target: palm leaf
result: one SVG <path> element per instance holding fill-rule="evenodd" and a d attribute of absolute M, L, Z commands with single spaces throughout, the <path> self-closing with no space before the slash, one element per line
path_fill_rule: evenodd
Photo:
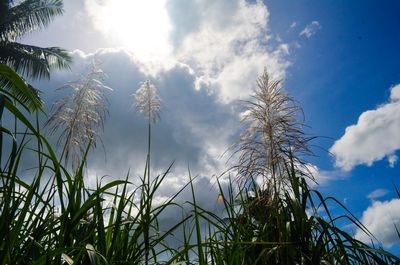
<path fill-rule="evenodd" d="M 5 16 L 0 21 L 0 40 L 14 40 L 27 33 L 44 28 L 46 26 L 51 22 L 54 17 L 63 13 L 63 5 L 62 0 L 27 0 L 23 1 L 16 6 L 10 7 L 10 1 L 2 0 L 1 7 L 9 9 L 5 12 Z"/>
<path fill-rule="evenodd" d="M 38 91 L 31 86 L 26 83 L 17 73 L 8 66 L 0 63 L 0 96 L 6 95 L 12 98 L 20 103 L 27 109 L 32 112 L 43 108 L 43 104 L 38 95 Z"/>
<path fill-rule="evenodd" d="M 49 80 L 50 74 L 50 68 L 56 68 L 60 69 L 69 68 L 69 64 L 71 61 L 70 55 L 63 49 L 56 47 L 44 48 L 23 44 L 12 42 L 0 42 L 0 63 L 6 64 L 22 75 L 26 77 L 37 79 L 45 78 Z"/>

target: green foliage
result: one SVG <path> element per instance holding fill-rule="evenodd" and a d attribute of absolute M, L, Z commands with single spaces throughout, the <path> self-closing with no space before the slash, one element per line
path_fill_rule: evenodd
<path fill-rule="evenodd" d="M 103 184 L 99 181 L 93 189 L 84 184 L 84 162 L 72 175 L 62 165 L 46 140 L 38 134 L 35 128 L 26 120 L 32 133 L 38 137 L 43 147 L 39 154 L 41 158 L 35 170 L 35 177 L 28 183 L 19 173 L 21 157 L 24 153 L 29 152 L 27 139 L 18 144 L 12 132 L 2 128 L 2 130 L 13 137 L 13 146 L 5 170 L 1 172 L 0 203 L 0 264 L 51 264 L 60 263 L 62 259 L 69 264 L 119 264 L 141 264 L 147 258 L 155 264 L 164 250 L 165 240 L 184 220 L 161 232 L 158 225 L 158 218 L 165 209 L 174 205 L 173 201 L 179 193 L 174 196 L 161 205 L 153 206 L 153 199 L 158 188 L 169 173 L 169 169 L 163 174 L 153 179 L 148 186 L 143 178 L 137 187 L 128 181 L 128 176 L 123 180 L 113 180 Z M 145 239 L 148 243 L 144 244 Z"/>
<path fill-rule="evenodd" d="M 9 67 L 3 64 L 0 64 L 0 75 L 7 84 L 7 89 L 0 85 L 0 93 L 3 97 L 3 100 L 14 100 L 22 104 L 19 104 L 26 109 L 31 112 L 42 109 L 43 108 L 43 104 L 37 95 L 35 90 L 30 87 L 22 78 Z"/>
<path fill-rule="evenodd" d="M 57 47 L 44 48 L 23 44 L 15 42 L 24 35 L 33 31 L 43 29 L 52 21 L 54 17 L 63 13 L 63 7 L 62 0 L 24 0 L 13 6 L 13 1 L 9 0 L 0 0 L 1 13 L 0 18 L 0 63 L 6 64 L 25 77 L 35 79 L 50 78 L 50 69 L 54 68 L 63 69 L 67 68 L 72 59 L 65 50 Z"/>
<path fill-rule="evenodd" d="M 197 255 L 196 261 L 202 264 L 218 264 L 393 264 L 400 261 L 399 258 L 381 249 L 375 249 L 357 240 L 336 225 L 339 220 L 344 219 L 369 234 L 365 227 L 339 202 L 333 198 L 324 198 L 317 190 L 310 190 L 304 178 L 297 175 L 293 168 L 293 164 L 288 163 L 288 174 L 291 185 L 291 189 L 282 194 L 274 196 L 255 185 L 249 188 L 242 188 L 238 194 L 234 194 L 231 181 L 229 192 L 224 193 L 220 185 L 220 190 L 224 201 L 226 217 L 224 218 L 204 209 L 202 209 L 193 202 L 196 223 L 201 220 L 208 224 L 208 231 L 200 232 L 208 235 L 206 239 L 191 246 L 188 246 L 180 253 L 183 257 L 190 248 L 197 249 L 201 246 L 201 250 L 196 251 Z M 336 218 L 331 215 L 328 204 L 331 200 L 348 213 Z"/>

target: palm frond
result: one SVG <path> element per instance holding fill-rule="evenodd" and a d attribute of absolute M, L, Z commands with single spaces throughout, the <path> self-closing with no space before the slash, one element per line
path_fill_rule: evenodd
<path fill-rule="evenodd" d="M 8 65 L 23 76 L 35 79 L 39 79 L 44 78 L 49 79 L 50 75 L 50 69 L 53 68 L 61 69 L 68 68 L 72 60 L 67 51 L 57 47 L 44 48 L 13 42 L 0 42 L 0 62 Z"/>
<path fill-rule="evenodd" d="M 24 107 L 28 110 L 32 112 L 43 108 L 43 102 L 40 100 L 39 91 L 28 84 L 16 73 L 11 68 L 4 64 L 0 64 L 0 94 L 6 95 L 13 99 L 17 101 Z"/>
<path fill-rule="evenodd" d="M 5 41 L 14 41 L 18 38 L 27 33 L 44 28 L 46 26 L 52 21 L 55 16 L 63 14 L 64 13 L 62 0 L 25 0 L 17 5 L 10 7 L 9 3 L 2 8 L 9 8 L 8 12 L 5 15 L 0 21 L 0 40 Z"/>

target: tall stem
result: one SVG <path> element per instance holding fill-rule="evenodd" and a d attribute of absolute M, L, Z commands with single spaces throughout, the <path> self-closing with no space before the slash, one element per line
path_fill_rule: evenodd
<path fill-rule="evenodd" d="M 40 171 L 42 168 L 42 163 L 41 146 L 41 142 L 39 136 L 37 139 L 38 157 L 39 169 Z M 39 113 L 40 112 L 36 111 L 36 129 L 39 135 L 40 135 L 40 126 L 39 117 Z"/>
<path fill-rule="evenodd" d="M 4 107 L 4 95 L 0 94 L 0 128 L 2 125 L 2 118 Z M 2 160 L 3 138 L 3 134 L 4 133 L 0 132 L 0 172 L 2 172 Z"/>
<path fill-rule="evenodd" d="M 148 159 L 147 168 L 148 174 L 147 183 L 149 189 L 150 181 L 150 160 L 151 144 L 151 126 L 150 115 L 149 115 L 148 132 L 148 144 L 147 161 Z"/>
<path fill-rule="evenodd" d="M 151 207 L 150 202 L 151 204 L 150 195 L 150 165 L 151 139 L 151 114 L 150 109 L 151 107 L 149 103 L 148 105 L 149 110 L 148 125 L 148 135 L 147 166 L 147 177 L 146 190 L 147 196 L 146 211 L 146 226 L 144 230 L 145 236 L 144 234 L 145 242 L 145 265 L 149 265 L 149 242 L 150 214 Z"/>

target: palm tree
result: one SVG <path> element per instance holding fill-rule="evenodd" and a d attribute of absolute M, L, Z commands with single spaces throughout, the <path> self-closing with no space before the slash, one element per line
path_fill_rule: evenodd
<path fill-rule="evenodd" d="M 14 0 L 0 0 L 0 64 L 1 68 L 0 81 L 0 128 L 3 129 L 1 125 L 3 111 L 10 98 L 19 103 L 31 111 L 36 111 L 42 107 L 39 96 L 38 91 L 30 85 L 26 83 L 27 89 L 21 89 L 22 85 L 17 85 L 9 78 L 5 75 L 13 72 L 5 66 L 10 67 L 25 78 L 35 79 L 50 78 L 50 68 L 56 68 L 61 69 L 68 68 L 71 58 L 65 50 L 57 47 L 43 48 L 15 42 L 24 35 L 33 31 L 42 29 L 48 25 L 52 20 L 54 16 L 63 14 L 63 7 L 62 0 L 24 0 L 15 2 Z M 0 132 L 0 161 L 2 150 L 2 132 Z"/>
<path fill-rule="evenodd" d="M 24 77 L 34 79 L 50 78 L 50 68 L 56 68 L 61 69 L 68 68 L 71 58 L 65 50 L 55 47 L 44 48 L 20 43 L 17 42 L 22 36 L 33 31 L 42 29 L 48 25 L 54 17 L 63 13 L 63 5 L 62 0 L 24 0 L 14 4 L 14 0 L 0 0 L 0 63 L 8 65 Z"/>

